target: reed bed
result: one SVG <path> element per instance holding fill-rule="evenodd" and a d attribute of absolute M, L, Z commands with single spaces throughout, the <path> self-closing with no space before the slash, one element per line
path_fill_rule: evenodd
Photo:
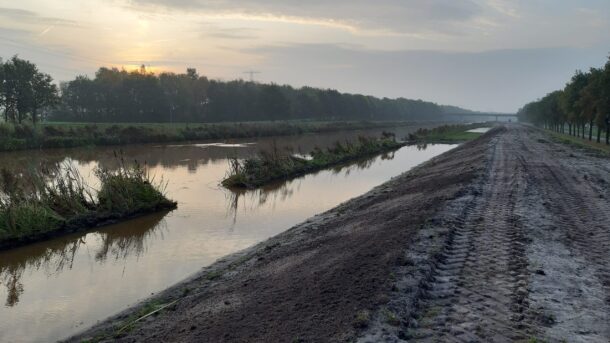
<path fill-rule="evenodd" d="M 113 170 L 98 168 L 94 171 L 100 182 L 100 187 L 96 190 L 88 185 L 75 167 L 67 163 L 59 165 L 52 169 L 34 170 L 22 173 L 14 173 L 6 169 L 0 169 L 0 248 L 5 248 L 66 233 L 73 232 L 99 226 L 105 223 L 116 222 L 142 214 L 176 208 L 176 203 L 168 199 L 165 194 L 166 183 L 162 181 L 157 182 L 148 173 L 146 167 L 137 163 L 127 166 L 121 158 L 120 168 Z"/>
<path fill-rule="evenodd" d="M 294 155 L 290 153 L 283 152 L 276 148 L 268 152 L 262 152 L 255 157 L 242 160 L 238 159 L 231 159 L 229 163 L 229 171 L 227 177 L 222 181 L 222 185 L 228 188 L 256 188 L 274 181 L 288 179 L 334 166 L 400 148 L 405 144 L 397 141 L 391 133 L 384 133 L 381 138 L 360 137 L 356 143 L 346 142 L 336 142 L 334 146 L 325 150 L 316 148 L 306 157 Z"/>

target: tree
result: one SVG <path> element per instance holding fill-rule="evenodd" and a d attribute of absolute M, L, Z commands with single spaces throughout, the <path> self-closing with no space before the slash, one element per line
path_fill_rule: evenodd
<path fill-rule="evenodd" d="M 585 138 L 585 127 L 589 126 L 588 137 L 592 141 L 593 127 L 597 126 L 597 142 L 601 142 L 601 132 L 605 128 L 606 144 L 610 144 L 610 56 L 604 67 L 599 69 L 593 67 L 587 74 L 577 71 L 570 81 L 566 85 L 564 90 L 551 93 L 539 100 L 527 104 L 517 112 L 520 120 L 528 121 L 535 124 L 557 129 L 558 122 L 561 126 L 567 120 L 569 127 L 569 134 Z M 560 126 L 559 130 L 564 131 Z"/>
<path fill-rule="evenodd" d="M 600 94 L 599 109 L 598 113 L 600 117 L 598 121 L 604 123 L 606 133 L 605 142 L 606 144 L 610 145 L 610 56 L 609 59 L 601 73 L 599 81 L 601 90 Z"/>
<path fill-rule="evenodd" d="M 289 112 L 290 106 L 286 98 L 282 92 L 279 86 L 273 84 L 264 87 L 260 95 L 259 101 L 260 111 L 263 115 L 271 120 L 282 119 L 287 119 L 289 116 Z"/>
<path fill-rule="evenodd" d="M 31 117 L 33 124 L 36 124 L 38 120 L 38 110 L 58 104 L 59 101 L 58 90 L 56 85 L 52 83 L 52 78 L 48 74 L 36 73 L 33 78 L 32 83 L 33 93 L 31 105 Z"/>
<path fill-rule="evenodd" d="M 21 123 L 27 118 L 29 113 L 31 120 L 35 125 L 38 120 L 38 111 L 42 108 L 56 104 L 58 100 L 58 93 L 57 86 L 52 82 L 52 78 L 47 74 L 39 72 L 36 66 L 32 63 L 15 56 L 2 65 L 2 72 L 0 75 L 1 84 L 0 93 L 1 104 L 4 109 L 6 121 L 17 121 Z"/>
<path fill-rule="evenodd" d="M 5 114 L 5 121 L 8 121 L 6 117 L 6 107 L 7 105 L 5 95 L 5 85 L 4 64 L 1 58 L 0 59 L 0 111 L 3 111 Z"/>
<path fill-rule="evenodd" d="M 62 85 L 61 103 L 52 115 L 54 120 L 72 120 L 88 122 L 202 122 L 274 120 L 295 118 L 329 120 L 440 120 L 444 111 L 436 104 L 419 100 L 378 98 L 356 94 L 341 93 L 336 90 L 307 87 L 296 89 L 288 85 L 265 84 L 237 80 L 231 81 L 208 80 L 205 76 L 200 76 L 196 69 L 188 68 L 185 73 L 164 72 L 158 75 L 149 72 L 144 68 L 131 72 L 114 68 L 100 68 L 92 80 L 84 75 Z"/>
<path fill-rule="evenodd" d="M 587 82 L 580 92 L 579 106 L 583 112 L 583 119 L 589 123 L 588 139 L 592 140 L 593 127 L 597 117 L 601 99 L 601 87 L 600 80 L 602 71 L 599 69 L 592 68 L 588 74 L 586 74 Z M 598 136 L 598 142 L 599 140 L 599 134 Z"/>
<path fill-rule="evenodd" d="M 566 114 L 570 125 L 570 130 L 574 124 L 574 135 L 576 135 L 581 124 L 583 125 L 583 138 L 584 136 L 584 126 L 582 118 L 582 113 L 581 102 L 579 102 L 582 89 L 587 85 L 587 77 L 580 71 L 576 71 L 570 82 L 565 87 L 560 103 L 563 110 Z"/>

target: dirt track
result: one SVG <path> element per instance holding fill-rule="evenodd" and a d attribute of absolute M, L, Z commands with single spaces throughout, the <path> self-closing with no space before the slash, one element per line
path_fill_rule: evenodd
<path fill-rule="evenodd" d="M 367 193 L 244 252 L 226 258 L 157 297 L 163 303 L 178 300 L 175 304 L 113 337 L 131 313 L 127 311 L 72 340 L 76 341 L 100 335 L 125 341 L 269 342 L 382 341 L 449 342 L 513 342 L 537 337 L 553 341 L 582 342 L 609 342 L 610 336 L 610 159 L 596 157 L 552 141 L 539 131 L 521 126 L 497 129 Z"/>

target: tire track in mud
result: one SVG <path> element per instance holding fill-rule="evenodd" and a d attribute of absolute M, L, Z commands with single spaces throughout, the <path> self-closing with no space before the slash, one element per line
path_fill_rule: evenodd
<path fill-rule="evenodd" d="M 408 322 L 408 333 L 401 338 L 416 342 L 506 342 L 525 341 L 536 337 L 553 342 L 610 342 L 610 203 L 605 199 L 608 193 L 610 161 L 592 157 L 560 144 L 552 143 L 540 131 L 520 126 L 512 126 L 491 142 L 489 164 L 486 175 L 480 180 L 476 197 L 463 207 L 462 215 L 455 221 L 443 252 L 431 274 L 431 283 L 422 282 L 424 298 L 415 314 L 416 319 Z"/>
<path fill-rule="evenodd" d="M 519 216 L 515 212 L 516 203 L 523 195 L 525 188 L 523 163 L 507 150 L 511 149 L 510 145 L 505 143 L 506 136 L 502 135 L 493 144 L 489 168 L 480 188 L 479 195 L 465 208 L 462 222 L 455 227 L 437 267 L 420 311 L 416 325 L 411 325 L 411 336 L 415 342 L 495 342 L 520 340 L 532 336 L 535 330 L 526 318 L 528 313 L 527 288 L 528 284 L 527 259 L 525 255 L 524 233 Z"/>
<path fill-rule="evenodd" d="M 525 342 L 534 337 L 550 342 L 610 342 L 610 202 L 610 160 L 590 156 L 574 148 L 550 141 L 550 137 L 538 130 L 519 125 L 510 125 L 489 132 L 479 139 L 465 144 L 448 155 L 441 156 L 392 181 L 244 252 L 209 267 L 194 279 L 167 290 L 162 299 L 185 298 L 176 307 L 144 322 L 120 339 L 126 342 L 147 341 L 340 342 L 351 341 L 357 338 L 362 342 Z M 135 312 L 135 307 L 70 340 L 76 342 L 109 330 Z M 218 280 L 208 281 L 208 274 L 222 272 Z M 193 295 L 184 295 L 184 288 L 198 290 Z"/>
<path fill-rule="evenodd" d="M 523 132 L 519 132 L 521 142 L 527 141 L 528 145 L 520 150 L 524 158 L 532 162 L 528 176 L 531 186 L 524 200 L 524 213 L 529 213 L 528 220 L 530 236 L 533 242 L 528 253 L 529 258 L 539 268 L 532 272 L 532 290 L 530 295 L 540 323 L 545 327 L 544 336 L 554 341 L 585 342 L 610 342 L 610 204 L 605 200 L 604 187 L 607 183 L 608 173 L 609 160 L 584 155 L 574 156 L 573 152 L 567 152 L 556 144 L 543 143 L 540 133 L 533 131 L 527 137 Z M 589 175 L 599 175 L 593 179 Z"/>

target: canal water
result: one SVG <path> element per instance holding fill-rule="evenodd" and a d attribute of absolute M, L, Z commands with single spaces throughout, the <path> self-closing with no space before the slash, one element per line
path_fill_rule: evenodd
<path fill-rule="evenodd" d="M 152 174 L 167 181 L 167 195 L 179 203 L 178 209 L 169 213 L 159 213 L 91 231 L 67 236 L 11 250 L 0 252 L 0 342 L 50 342 L 70 336 L 189 276 L 223 256 L 247 248 L 366 191 L 455 146 L 446 144 L 405 147 L 397 151 L 266 187 L 255 191 L 235 192 L 222 188 L 219 183 L 227 173 L 228 159 L 232 157 L 244 158 L 266 149 L 288 149 L 294 153 L 306 154 L 315 147 L 327 147 L 338 141 L 352 141 L 359 135 L 380 135 L 378 130 L 284 137 L 192 144 L 127 146 L 120 149 L 126 161 L 146 162 Z M 0 154 L 0 165 L 15 171 L 47 164 L 72 163 L 92 185 L 96 184 L 93 171 L 96 167 L 117 168 L 116 148 L 89 148 Z M 400 139 L 416 128 L 403 127 L 394 130 Z"/>

